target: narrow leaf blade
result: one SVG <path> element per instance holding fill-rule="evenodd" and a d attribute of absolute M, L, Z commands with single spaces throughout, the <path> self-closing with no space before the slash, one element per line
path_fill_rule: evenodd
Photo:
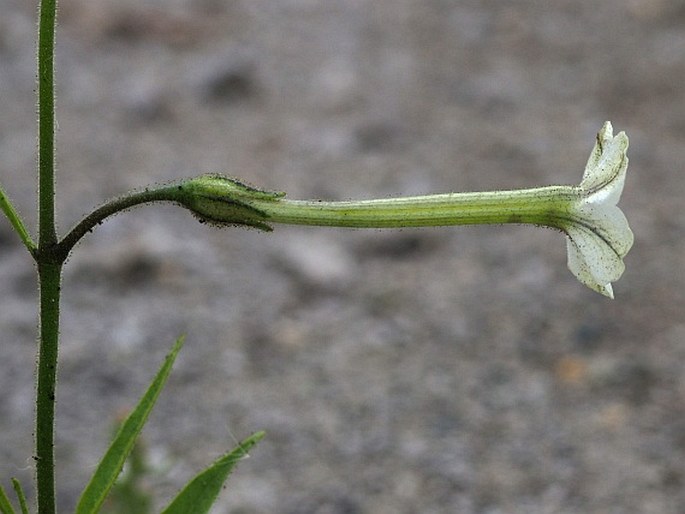
<path fill-rule="evenodd" d="M 257 432 L 241 442 L 231 451 L 218 459 L 206 469 L 194 477 L 180 492 L 161 514 L 204 514 L 208 512 L 218 496 L 224 483 L 238 462 L 248 456 L 249 450 L 264 437 L 265 432 Z"/>
<path fill-rule="evenodd" d="M 5 514 L 16 514 L 3 487 L 0 484 L 0 513 Z"/>
<path fill-rule="evenodd" d="M 21 218 L 1 185 L 0 186 L 0 210 L 6 215 L 12 226 L 19 236 L 26 247 L 31 253 L 36 249 L 36 245 L 31 238 Z"/>
<path fill-rule="evenodd" d="M 151 384 L 133 411 L 123 423 L 110 446 L 99 464 L 89 483 L 84 490 L 77 505 L 76 514 L 95 514 L 100 508 L 116 479 L 120 473 L 125 461 L 132 449 L 136 439 L 143 427 L 157 399 L 167 380 L 173 364 L 183 344 L 184 337 L 180 337 L 176 342 Z"/>
<path fill-rule="evenodd" d="M 29 514 L 29 512 L 25 494 L 22 487 L 20 483 L 16 478 L 12 478 L 11 480 L 16 494 L 19 501 L 20 507 L 22 514 Z"/>

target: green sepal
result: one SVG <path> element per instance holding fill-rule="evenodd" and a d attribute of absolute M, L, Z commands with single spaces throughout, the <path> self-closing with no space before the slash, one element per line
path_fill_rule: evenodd
<path fill-rule="evenodd" d="M 254 206 L 251 202 L 267 202 L 276 201 L 283 197 L 285 193 L 260 190 L 237 180 L 216 174 L 206 174 L 180 182 L 174 193 L 175 201 L 187 208 L 202 222 L 218 226 L 247 226 L 266 231 L 273 231 L 272 227 L 265 222 L 270 217 L 262 210 Z"/>
<path fill-rule="evenodd" d="M 237 179 L 228 177 L 220 174 L 204 174 L 190 181 L 201 185 L 205 188 L 213 188 L 217 194 L 224 194 L 229 190 L 235 195 L 243 195 L 249 198 L 263 200 L 277 200 L 284 197 L 287 193 L 279 191 L 269 191 L 257 188 L 247 184 Z"/>
<path fill-rule="evenodd" d="M 269 232 L 273 231 L 273 228 L 262 220 L 268 218 L 264 212 L 239 201 L 227 198 L 204 195 L 197 195 L 193 200 L 194 208 L 189 207 L 194 216 L 201 222 L 220 227 L 229 226 L 246 226 Z"/>

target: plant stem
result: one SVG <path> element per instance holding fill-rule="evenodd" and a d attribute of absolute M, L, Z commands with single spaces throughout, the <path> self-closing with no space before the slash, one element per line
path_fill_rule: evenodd
<path fill-rule="evenodd" d="M 54 259 L 54 247 L 57 241 L 55 222 L 55 123 L 54 52 L 56 9 L 56 0 L 40 0 L 39 15 L 37 65 L 38 83 L 38 235 L 38 249 L 34 254 L 37 263 L 39 279 L 39 335 L 38 368 L 36 399 L 36 472 L 38 507 L 38 514 L 55 514 L 54 420 L 59 327 L 59 312 L 61 269 L 63 261 Z"/>
<path fill-rule="evenodd" d="M 57 240 L 54 215 L 55 178 L 54 176 L 55 150 L 54 144 L 55 136 L 55 122 L 54 53 L 55 30 L 56 16 L 56 0 L 40 0 L 39 15 L 38 56 L 37 70 L 38 76 L 38 118 L 39 124 L 38 147 L 39 201 L 39 246 L 44 247 L 52 246 Z"/>
<path fill-rule="evenodd" d="M 38 262 L 39 279 L 40 313 L 38 367 L 36 403 L 37 408 L 36 421 L 36 450 L 38 509 L 39 514 L 54 514 L 55 510 L 54 438 L 55 394 L 58 351 L 60 284 L 62 263 Z"/>
<path fill-rule="evenodd" d="M 109 201 L 92 212 L 80 221 L 59 243 L 55 249 L 55 254 L 57 258 L 65 260 L 71 250 L 80 239 L 104 221 L 107 217 L 130 208 L 143 204 L 157 202 L 172 202 L 176 201 L 174 191 L 178 189 L 178 185 L 174 183 L 132 192 Z"/>

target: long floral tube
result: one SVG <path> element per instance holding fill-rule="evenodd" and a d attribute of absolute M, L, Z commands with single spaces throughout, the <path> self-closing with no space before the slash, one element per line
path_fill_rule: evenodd
<path fill-rule="evenodd" d="M 556 228 L 568 235 L 568 266 L 580 281 L 597 292 L 613 298 L 611 283 L 619 278 L 624 270 L 623 258 L 633 244 L 633 235 L 622 212 L 616 205 L 622 191 L 628 163 L 627 155 L 628 137 L 622 132 L 613 137 L 612 125 L 607 121 L 599 133 L 579 186 L 552 186 L 504 191 L 453 193 L 397 198 L 351 201 L 291 200 L 283 194 L 258 190 L 221 175 L 205 175 L 184 181 L 174 189 L 173 200 L 188 208 L 202 220 L 216 224 L 247 225 L 270 231 L 272 223 L 365 228 L 387 228 L 483 224 L 523 223 Z"/>
<path fill-rule="evenodd" d="M 192 211 L 210 222 L 242 224 L 268 229 L 267 224 L 271 223 L 362 228 L 393 228 L 483 224 L 526 223 L 562 228 L 571 215 L 565 207 L 580 198 L 581 191 L 578 187 L 566 186 L 553 186 L 531 189 L 485 192 L 451 193 L 409 197 L 350 201 L 292 200 L 279 196 L 254 198 L 245 186 L 225 177 L 208 175 L 195 179 L 183 189 L 192 195 Z"/>

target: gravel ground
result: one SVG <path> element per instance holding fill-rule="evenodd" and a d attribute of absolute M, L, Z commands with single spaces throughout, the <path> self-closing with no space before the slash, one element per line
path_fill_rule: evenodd
<path fill-rule="evenodd" d="M 269 435 L 240 467 L 217 504 L 216 513 L 352 514 L 361 513 L 681 513 L 685 511 L 684 245 L 685 79 L 685 3 L 680 0 L 468 0 L 280 1 L 162 0 L 62 0 L 58 36 L 59 220 L 62 233 L 107 197 L 154 182 L 218 170 L 296 198 L 357 198 L 579 182 L 596 131 L 607 118 L 631 137 L 629 176 L 622 202 L 637 238 L 612 302 L 582 287 L 567 270 L 564 238 L 553 231 L 517 226 L 387 231 L 278 227 L 274 233 L 205 227 L 174 206 L 147 207 L 115 217 L 82 242 L 65 269 L 57 449 L 60 506 L 69 510 L 106 445 L 112 422 L 135 402 L 178 334 L 187 333 L 187 344 L 143 436 L 158 472 L 149 483 L 162 501 L 215 456 L 252 431 L 264 429 Z M 0 477 L 31 479 L 36 310 L 33 265 L 6 222 L 0 222 Z M 35 223 L 34 2 L 0 0 L 0 179 L 32 227 Z"/>

